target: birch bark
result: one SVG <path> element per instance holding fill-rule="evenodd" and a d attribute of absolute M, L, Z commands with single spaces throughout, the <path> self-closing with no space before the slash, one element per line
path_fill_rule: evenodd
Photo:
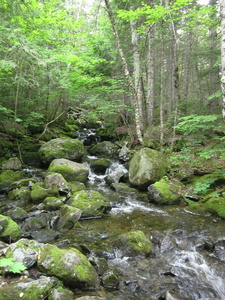
<path fill-rule="evenodd" d="M 221 66 L 222 64 L 221 73 L 221 80 L 222 98 L 222 114 L 224 119 L 225 117 L 225 0 L 220 0 L 220 8 L 221 26 Z"/>

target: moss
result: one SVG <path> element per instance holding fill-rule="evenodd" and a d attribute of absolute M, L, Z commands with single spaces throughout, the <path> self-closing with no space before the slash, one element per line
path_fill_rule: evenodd
<path fill-rule="evenodd" d="M 67 204 L 68 204 L 75 207 L 80 209 L 83 211 L 82 215 L 83 217 L 92 216 L 100 216 L 107 212 L 107 211 L 111 209 L 110 203 L 109 202 L 103 195 L 96 191 L 80 191 L 74 195 L 68 200 Z"/>
<path fill-rule="evenodd" d="M 42 183 L 35 183 L 33 187 L 31 193 L 31 198 L 33 202 L 38 203 L 42 202 L 44 199 L 50 196 L 58 196 L 58 191 L 54 189 L 45 189 L 42 185 Z"/>
<path fill-rule="evenodd" d="M 205 208 L 210 212 L 213 214 L 218 216 L 224 219 L 225 219 L 225 197 L 220 197 L 216 198 L 212 198 L 205 202 Z"/>
<path fill-rule="evenodd" d="M 17 188 L 13 190 L 8 193 L 8 198 L 11 200 L 21 200 L 25 202 L 26 203 L 28 203 L 30 201 L 31 197 L 31 192 L 29 188 L 24 186 L 23 186 L 19 188 Z"/>
<path fill-rule="evenodd" d="M 98 282 L 98 277 L 96 272 L 94 268 L 85 256 L 78 250 L 74 248 L 66 249 L 60 249 L 56 246 L 47 244 L 43 248 L 41 252 L 40 258 L 38 260 L 38 267 L 47 274 L 51 276 L 56 276 L 61 280 L 67 285 L 75 287 L 94 287 Z"/>
<path fill-rule="evenodd" d="M 17 180 L 22 179 L 23 176 L 21 172 L 20 171 L 7 170 L 3 171 L 0 175 L 0 185 L 7 185 L 12 183 Z"/>
<path fill-rule="evenodd" d="M 13 239 L 11 240 L 15 241 L 19 239 L 21 235 L 21 231 L 19 225 L 15 222 L 9 217 L 8 216 L 0 215 L 0 224 L 3 225 L 3 230 L 0 234 L 0 238 L 1 238 L 4 240 L 8 240 Z"/>
<path fill-rule="evenodd" d="M 56 210 L 61 208 L 64 204 L 62 200 L 55 197 L 48 197 L 43 201 L 43 205 L 44 204 L 46 209 L 51 210 Z"/>

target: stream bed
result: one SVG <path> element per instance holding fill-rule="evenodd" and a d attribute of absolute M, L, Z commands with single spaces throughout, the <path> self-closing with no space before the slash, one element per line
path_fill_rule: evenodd
<path fill-rule="evenodd" d="M 118 289 L 102 292 L 106 299 L 135 299 L 139 300 L 154 299 L 202 299 L 206 300 L 215 299 L 225 299 L 225 241 L 224 236 L 225 224 L 224 220 L 208 216 L 203 216 L 191 213 L 181 206 L 158 206 L 140 201 L 134 196 L 115 192 L 105 183 L 105 175 L 96 175 L 90 169 L 88 189 L 98 190 L 106 196 L 112 203 L 112 209 L 105 218 L 84 220 L 80 221 L 80 226 L 66 232 L 62 238 L 72 245 L 76 244 L 83 245 L 84 249 L 88 249 L 90 255 L 106 258 L 109 266 L 118 272 L 120 279 L 120 283 Z M 113 247 L 113 241 L 119 234 L 134 230 L 142 230 L 154 245 L 154 253 L 148 257 L 137 257 L 133 258 L 127 257 L 119 250 Z M 94 292 L 87 295 L 96 295 Z M 117 168 L 123 167 L 117 164 Z"/>

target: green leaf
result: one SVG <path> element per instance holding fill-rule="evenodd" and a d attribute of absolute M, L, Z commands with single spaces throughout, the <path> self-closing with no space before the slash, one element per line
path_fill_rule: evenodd
<path fill-rule="evenodd" d="M 25 270 L 26 270 L 26 266 L 21 262 L 17 262 L 13 264 L 12 264 L 9 269 L 9 271 L 13 272 L 14 273 L 20 273 Z"/>
<path fill-rule="evenodd" d="M 11 266 L 13 264 L 15 260 L 14 258 L 4 258 L 0 259 L 0 266 L 3 267 Z"/>

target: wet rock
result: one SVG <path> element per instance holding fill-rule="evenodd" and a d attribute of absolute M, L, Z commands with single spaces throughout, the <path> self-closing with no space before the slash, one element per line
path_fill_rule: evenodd
<path fill-rule="evenodd" d="M 11 186 L 15 180 L 16 181 L 19 180 L 23 178 L 23 176 L 22 172 L 18 171 L 8 170 L 4 170 L 0 175 L 0 192 L 9 192 L 7 191 L 11 190 Z"/>
<path fill-rule="evenodd" d="M 52 173 L 48 175 L 47 175 L 44 180 L 44 184 L 45 188 L 49 189 L 50 188 L 58 191 L 60 195 L 68 195 L 70 192 L 70 188 L 67 182 L 61 174 L 56 173 Z"/>
<path fill-rule="evenodd" d="M 115 190 L 117 192 L 124 194 L 133 194 L 137 193 L 137 190 L 133 188 L 128 186 L 127 184 L 121 182 L 119 183 L 112 183 L 111 188 Z"/>
<path fill-rule="evenodd" d="M 2 170 L 11 170 L 15 171 L 23 169 L 22 168 L 22 164 L 18 157 L 13 157 L 8 160 L 3 162 L 2 165 Z"/>
<path fill-rule="evenodd" d="M 43 212 L 41 211 L 40 210 L 38 215 L 38 210 L 34 216 L 32 213 L 29 213 L 28 217 L 21 226 L 24 232 L 25 231 L 36 231 L 47 227 L 47 225 L 48 227 L 53 216 L 54 215 L 49 212 L 43 211 Z"/>
<path fill-rule="evenodd" d="M 175 248 L 176 244 L 175 240 L 171 237 L 167 235 L 166 238 L 165 236 L 161 242 L 160 249 L 161 252 L 165 252 L 173 250 Z"/>
<path fill-rule="evenodd" d="M 22 208 L 16 207 L 15 208 L 9 209 L 6 214 L 8 216 L 13 220 L 16 221 L 21 221 L 25 220 L 28 216 L 28 213 L 24 210 Z"/>
<path fill-rule="evenodd" d="M 82 217 L 102 216 L 111 210 L 111 206 L 108 200 L 101 193 L 92 190 L 86 191 L 87 190 L 78 192 L 70 197 L 70 198 L 67 202 L 68 205 L 73 206 L 82 210 Z"/>
<path fill-rule="evenodd" d="M 25 186 L 21 186 L 21 187 L 13 189 L 12 191 L 9 191 L 8 196 L 9 200 L 11 200 L 16 201 L 18 206 L 23 206 L 27 204 L 31 201 L 31 191 L 29 187 Z"/>
<path fill-rule="evenodd" d="M 0 237 L 2 240 L 7 242 L 13 240 L 11 241 L 15 241 L 19 239 L 21 235 L 21 230 L 18 224 L 11 219 L 10 217 L 2 215 L 0 215 Z"/>
<path fill-rule="evenodd" d="M 46 143 L 40 148 L 38 152 L 40 156 L 42 163 L 46 165 L 50 163 L 55 159 L 63 158 L 71 160 L 78 161 L 81 159 L 84 154 L 85 150 L 84 149 L 83 143 L 76 139 L 66 138 L 55 138 L 57 139 L 53 139 Z"/>
<path fill-rule="evenodd" d="M 65 198 L 60 199 L 55 197 L 47 197 L 43 202 L 44 207 L 45 209 L 50 211 L 59 210 L 64 204 L 65 203 L 61 200 Z"/>
<path fill-rule="evenodd" d="M 127 174 L 127 170 L 124 168 L 119 168 L 111 172 L 110 173 L 106 178 L 106 183 L 110 185 L 114 183 L 118 183 L 125 174 Z"/>
<path fill-rule="evenodd" d="M 118 153 L 119 147 L 113 143 L 112 143 L 108 141 L 104 141 L 104 142 L 99 143 L 96 145 L 95 145 L 89 150 L 90 154 L 99 155 L 107 157 L 111 157 L 111 158 L 119 156 L 118 155 Z"/>
<path fill-rule="evenodd" d="M 83 164 L 71 161 L 67 159 L 56 159 L 52 161 L 48 169 L 49 172 L 53 172 L 61 174 L 68 182 L 73 181 L 86 182 L 89 172 L 88 167 Z"/>
<path fill-rule="evenodd" d="M 129 180 L 132 185 L 137 188 L 141 190 L 145 190 L 151 184 L 159 180 L 164 176 L 165 176 L 169 168 L 168 162 L 163 154 L 155 150 L 147 148 L 143 148 L 136 152 L 130 162 L 129 171 Z"/>
<path fill-rule="evenodd" d="M 124 162 L 126 162 L 130 160 L 131 153 L 129 149 L 126 145 L 123 145 L 119 152 L 119 159 Z"/>
<path fill-rule="evenodd" d="M 109 270 L 105 272 L 102 276 L 102 282 L 103 286 L 107 289 L 117 289 L 119 285 L 120 282 L 118 274 L 113 270 Z"/>
<path fill-rule="evenodd" d="M 170 181 L 166 176 L 159 181 L 156 182 L 148 187 L 148 197 L 150 201 L 156 203 L 160 205 L 166 205 L 175 204 L 179 202 L 182 198 L 180 191 L 182 187 L 181 183 L 178 181 L 174 181 L 176 180 Z"/>
<path fill-rule="evenodd" d="M 117 248 L 122 251 L 124 257 L 125 256 L 134 257 L 138 255 L 149 255 L 152 250 L 153 250 L 153 246 L 151 242 L 145 235 L 142 231 L 138 230 L 137 231 L 133 231 L 122 234 L 114 241 L 113 245 Z"/>
<path fill-rule="evenodd" d="M 51 291 L 59 282 L 56 278 L 51 277 L 41 276 L 40 278 L 36 280 L 28 279 L 23 279 L 19 281 L 9 285 L 2 286 L 0 290 L 0 300 L 14 300 L 19 299 L 30 300 L 30 299 L 34 300 L 47 299 Z"/>
<path fill-rule="evenodd" d="M 39 182 L 35 184 L 34 184 L 31 191 L 31 198 L 32 202 L 36 203 L 40 203 L 43 202 L 44 199 L 48 197 L 53 197 L 51 196 L 57 197 L 58 195 L 58 191 L 57 189 L 45 188 L 43 183 Z"/>
<path fill-rule="evenodd" d="M 110 165 L 110 161 L 109 160 L 104 158 L 99 158 L 101 159 L 97 159 L 93 161 L 90 165 L 93 171 L 98 174 L 104 174 L 106 170 Z"/>
<path fill-rule="evenodd" d="M 58 289 L 54 288 L 51 292 L 49 296 L 48 295 L 48 300 L 70 300 L 74 299 L 74 295 L 73 292 L 67 289 L 59 288 Z"/>
<path fill-rule="evenodd" d="M 105 297 L 91 296 L 84 296 L 82 297 L 76 298 L 76 300 L 106 300 L 106 298 Z"/>
<path fill-rule="evenodd" d="M 72 206 L 64 205 L 64 206 L 61 210 L 61 216 L 57 224 L 57 229 L 60 231 L 66 231 L 73 228 L 75 224 L 80 218 L 82 214 L 82 210 Z"/>
<path fill-rule="evenodd" d="M 31 237 L 35 240 L 41 243 L 50 243 L 57 239 L 59 237 L 59 233 L 52 229 L 45 229 L 43 230 L 35 231 L 31 232 Z"/>
<path fill-rule="evenodd" d="M 38 265 L 39 269 L 45 273 L 50 276 L 55 276 L 64 282 L 66 286 L 71 286 L 74 288 L 88 289 L 92 288 L 97 289 L 99 288 L 99 278 L 94 268 L 85 256 L 81 252 L 74 248 L 66 249 L 60 249 L 53 245 L 47 244 L 43 245 L 40 257 L 38 260 Z"/>
<path fill-rule="evenodd" d="M 108 268 L 107 262 L 105 258 L 101 257 L 91 256 L 93 257 L 89 257 L 89 260 L 91 263 L 95 268 L 95 269 L 100 276 L 104 274 L 102 273 L 105 273 Z"/>

